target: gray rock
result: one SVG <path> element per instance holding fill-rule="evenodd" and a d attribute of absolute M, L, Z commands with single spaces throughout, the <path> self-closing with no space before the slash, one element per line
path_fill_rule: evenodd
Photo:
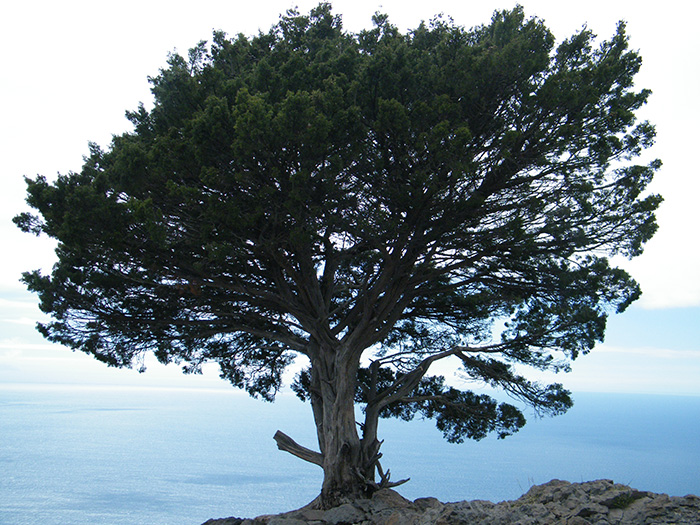
<path fill-rule="evenodd" d="M 281 517 L 274 517 L 267 522 L 267 525 L 307 525 L 309 522 L 305 520 L 291 517 L 279 516 Z"/>
<path fill-rule="evenodd" d="M 360 523 L 366 520 L 366 514 L 359 508 L 353 504 L 347 503 L 326 511 L 323 515 L 323 520 L 332 525 L 340 525 Z"/>
<path fill-rule="evenodd" d="M 426 497 L 424 498 L 418 498 L 413 502 L 417 509 L 421 511 L 432 508 L 442 507 L 445 505 L 436 498 L 432 497 Z"/>
<path fill-rule="evenodd" d="M 325 511 L 306 508 L 275 516 L 261 516 L 252 520 L 233 518 L 207 521 L 205 525 L 498 525 L 506 524 L 517 525 L 636 525 L 659 524 L 700 525 L 700 498 L 693 495 L 677 497 L 640 491 L 607 479 L 583 483 L 572 483 L 554 479 L 548 483 L 533 487 L 517 500 L 495 503 L 480 500 L 443 503 L 434 498 L 420 498 L 412 502 L 392 490 L 380 490 L 370 499 L 360 500 Z"/>

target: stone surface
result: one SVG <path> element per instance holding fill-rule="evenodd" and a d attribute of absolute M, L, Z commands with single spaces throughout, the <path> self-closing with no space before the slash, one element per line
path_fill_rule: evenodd
<path fill-rule="evenodd" d="M 420 498 L 412 502 L 391 490 L 379 490 L 371 499 L 361 500 L 324 511 L 305 508 L 283 514 L 262 516 L 252 519 L 229 518 L 208 520 L 204 525 L 500 525 L 506 523 L 516 525 L 648 525 L 655 524 L 700 525 L 700 498 L 692 495 L 677 497 L 640 491 L 608 480 L 600 480 L 583 483 L 571 483 L 559 480 L 553 480 L 546 484 L 534 486 L 518 500 L 495 503 L 480 500 L 444 503 L 434 498 Z"/>

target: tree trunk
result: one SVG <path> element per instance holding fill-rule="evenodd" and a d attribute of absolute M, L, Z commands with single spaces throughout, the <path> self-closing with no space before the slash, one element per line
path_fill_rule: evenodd
<path fill-rule="evenodd" d="M 320 453 L 299 445 L 279 430 L 274 438 L 279 448 L 323 468 L 324 476 L 321 494 L 313 504 L 321 508 L 331 508 L 346 502 L 368 497 L 379 488 L 397 486 L 408 480 L 393 483 L 389 482 L 389 472 L 384 473 L 379 464 L 381 442 L 377 438 L 379 408 L 376 403 L 370 403 L 367 407 L 362 439 L 358 435 L 355 413 L 355 394 L 359 362 L 347 357 L 351 353 L 325 351 L 321 349 L 312 361 L 309 392 L 316 427 Z M 374 481 L 377 469 L 381 479 L 379 484 Z"/>
<path fill-rule="evenodd" d="M 358 363 L 347 361 L 341 353 L 333 354 L 329 353 L 325 355 L 331 359 L 321 359 L 317 366 L 312 366 L 312 385 L 316 387 L 317 395 L 312 397 L 312 403 L 316 403 L 313 409 L 315 417 L 322 419 L 319 431 L 319 443 L 323 460 L 324 477 L 321 494 L 321 507 L 330 508 L 349 501 L 368 496 L 367 483 L 362 474 L 363 469 L 361 445 L 357 430 L 354 401 Z"/>

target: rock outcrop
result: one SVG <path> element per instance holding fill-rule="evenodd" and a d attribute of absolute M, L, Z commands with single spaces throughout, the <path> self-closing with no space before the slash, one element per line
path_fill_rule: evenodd
<path fill-rule="evenodd" d="M 607 480 L 578 483 L 554 480 L 534 487 L 517 500 L 498 503 L 478 500 L 453 503 L 443 503 L 434 498 L 421 498 L 411 502 L 392 490 L 381 490 L 370 499 L 342 505 L 326 511 L 303 509 L 282 514 L 261 516 L 253 519 L 230 518 L 209 520 L 204 525 L 436 525 L 551 525 L 659 524 L 700 525 L 700 498 L 692 495 L 677 497 L 641 491 Z"/>

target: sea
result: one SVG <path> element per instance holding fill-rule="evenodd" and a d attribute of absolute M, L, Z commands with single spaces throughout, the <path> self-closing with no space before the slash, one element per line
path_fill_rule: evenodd
<path fill-rule="evenodd" d="M 277 449 L 272 435 L 279 429 L 308 448 L 316 448 L 310 409 L 290 394 L 280 395 L 274 404 L 255 400 L 235 390 L 81 386 L 21 384 L 0 384 L 0 524 L 198 525 L 212 517 L 250 517 L 302 507 L 318 494 L 322 478 L 320 469 Z M 516 499 L 533 486 L 556 478 L 576 482 L 605 478 L 637 488 L 679 496 L 700 493 L 700 397 L 575 393 L 575 405 L 567 414 L 554 418 L 530 418 L 521 432 L 502 440 L 491 438 L 449 445 L 430 420 L 382 420 L 379 436 L 384 439 L 382 465 L 390 470 L 393 480 L 412 478 L 396 490 L 409 499 L 432 496 L 444 501 L 481 499 L 499 501 Z"/>

